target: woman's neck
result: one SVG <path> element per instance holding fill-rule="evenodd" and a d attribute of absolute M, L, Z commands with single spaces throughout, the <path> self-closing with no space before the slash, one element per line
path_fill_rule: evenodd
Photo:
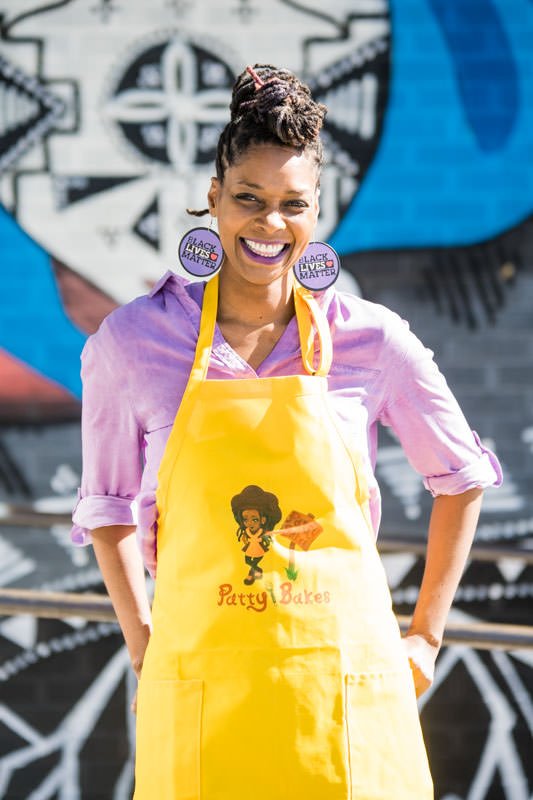
<path fill-rule="evenodd" d="M 294 305 L 292 291 L 293 282 L 292 273 L 288 273 L 273 283 L 266 285 L 259 285 L 250 283 L 222 269 L 219 278 L 219 294 L 217 319 L 219 323 L 236 323 L 246 328 L 260 328 L 266 325 L 280 326 L 286 326 L 294 314 Z"/>
<path fill-rule="evenodd" d="M 221 270 L 219 281 L 219 299 L 217 321 L 223 336 L 232 349 L 256 371 L 271 352 L 294 314 L 291 274 L 283 276 L 277 281 L 265 286 L 248 283 L 240 275 L 237 279 L 228 271 Z"/>

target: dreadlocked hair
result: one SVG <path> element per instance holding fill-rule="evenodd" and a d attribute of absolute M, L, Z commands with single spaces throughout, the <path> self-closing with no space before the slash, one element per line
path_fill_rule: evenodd
<path fill-rule="evenodd" d="M 233 87 L 230 108 L 231 118 L 219 137 L 216 156 L 216 175 L 221 184 L 227 168 L 235 164 L 249 147 L 259 144 L 272 144 L 294 148 L 298 151 L 312 154 L 319 172 L 323 162 L 323 150 L 319 134 L 327 112 L 326 106 L 313 100 L 310 89 L 288 70 L 268 65 L 256 64 L 253 68 L 249 66 L 237 79 Z M 199 217 L 209 213 L 209 209 L 197 210 L 187 208 L 187 213 Z"/>
<path fill-rule="evenodd" d="M 307 151 L 313 154 L 318 168 L 322 165 L 323 159 L 322 145 L 319 136 L 327 110 L 325 106 L 313 100 L 309 88 L 290 71 L 269 65 L 256 64 L 254 68 L 248 67 L 237 79 L 234 85 L 230 107 L 231 119 L 222 132 L 218 143 L 216 159 L 217 178 L 222 182 L 227 168 L 235 163 L 251 145 L 270 143 L 294 148 L 300 152 Z"/>

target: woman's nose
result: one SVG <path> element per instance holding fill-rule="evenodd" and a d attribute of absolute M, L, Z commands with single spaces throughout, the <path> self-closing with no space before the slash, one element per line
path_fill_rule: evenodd
<path fill-rule="evenodd" d="M 259 215 L 256 222 L 259 227 L 263 230 L 275 231 L 285 229 L 286 226 L 284 218 L 279 209 L 270 209 Z"/>

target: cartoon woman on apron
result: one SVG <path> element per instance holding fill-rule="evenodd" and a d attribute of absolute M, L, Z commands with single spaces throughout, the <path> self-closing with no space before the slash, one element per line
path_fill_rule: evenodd
<path fill-rule="evenodd" d="M 196 350 L 190 374 L 159 468 L 157 492 L 157 572 L 149 643 L 141 642 L 140 577 L 120 553 L 121 537 L 114 550 L 99 530 L 93 531 L 96 553 L 139 675 L 134 800 L 431 800 L 433 788 L 417 712 L 416 694 L 429 685 L 447 614 L 467 553 L 479 511 L 480 488 L 443 500 L 432 522 L 426 572 L 409 636 L 401 639 L 370 519 L 369 492 L 361 454 L 341 426 L 327 391 L 336 335 L 321 307 L 321 289 L 330 284 L 336 258 L 326 244 L 309 242 L 318 218 L 319 173 L 322 156 L 319 134 L 326 108 L 314 102 L 307 87 L 288 71 L 264 66 L 244 71 L 234 86 L 230 121 L 219 138 L 217 172 L 208 195 L 210 213 L 218 218 L 222 267 L 205 285 Z M 300 348 L 274 377 L 212 378 L 212 343 L 217 337 L 254 371 L 266 360 L 295 314 Z M 204 231 L 186 239 L 204 244 L 188 250 L 208 276 L 219 266 L 216 246 Z M 168 326 L 173 318 L 161 307 Z"/>
<path fill-rule="evenodd" d="M 249 568 L 248 574 L 244 579 L 245 585 L 250 585 L 262 577 L 263 571 L 259 564 L 271 543 L 271 538 L 268 534 L 281 519 L 281 513 L 277 499 L 272 493 L 266 492 L 257 486 L 247 486 L 242 492 L 232 498 L 231 506 L 235 519 L 239 525 L 237 532 L 237 540 L 244 543 L 242 549 L 245 554 L 245 561 Z"/>

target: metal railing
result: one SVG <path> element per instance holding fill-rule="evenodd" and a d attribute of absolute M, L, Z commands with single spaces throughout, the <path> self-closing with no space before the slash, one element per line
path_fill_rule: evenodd
<path fill-rule="evenodd" d="M 105 595 L 91 594 L 59 593 L 17 589 L 2 589 L 0 593 L 0 615 L 29 614 L 38 617 L 55 618 L 81 617 L 88 620 L 101 621 L 117 621 L 110 599 Z M 502 650 L 533 649 L 533 626 L 486 623 L 459 623 L 451 622 L 447 625 L 444 637 L 444 645 L 461 645 L 473 647 L 477 649 L 498 649 Z M 410 623 L 410 618 L 405 616 L 397 616 L 401 630 L 405 633 Z"/>
<path fill-rule="evenodd" d="M 0 503 L 0 526 L 44 528 L 49 528 L 53 525 L 61 524 L 69 527 L 72 523 L 71 514 L 43 512 L 27 506 L 21 506 Z M 527 547 L 503 545 L 489 545 L 481 543 L 475 543 L 470 552 L 468 559 L 478 561 L 496 561 L 502 558 L 514 558 L 523 560 L 528 564 L 533 564 L 533 547 Z M 383 554 L 392 553 L 409 553 L 419 556 L 425 556 L 426 543 L 424 539 L 406 536 L 401 534 L 391 534 L 381 533 L 377 541 L 378 550 Z"/>
<path fill-rule="evenodd" d="M 479 543 L 473 545 L 469 554 L 469 560 L 494 562 L 500 559 L 519 559 L 528 564 L 533 564 L 533 548 L 520 546 L 498 545 Z M 382 554 L 393 553 L 408 553 L 422 557 L 425 555 L 427 544 L 426 540 L 402 536 L 380 535 L 377 542 L 378 549 Z"/>
<path fill-rule="evenodd" d="M 93 621 L 118 622 L 108 595 L 98 594 L 61 593 L 21 589 L 1 589 L 0 594 L 0 616 L 27 614 L 38 617 L 61 619 L 71 617 L 79 617 Z M 482 649 L 514 650 L 519 649 L 533 649 L 533 626 L 489 623 L 483 622 L 448 622 L 444 637 L 444 645 L 461 645 Z M 70 525 L 72 520 L 68 514 L 43 512 L 26 507 L 0 504 L 0 526 L 48 528 L 55 524 Z M 533 564 L 533 548 L 514 546 L 475 544 L 469 554 L 469 560 L 493 562 L 503 558 L 514 558 L 523 560 L 526 564 Z M 425 556 L 426 544 L 425 540 L 393 535 L 381 535 L 378 541 L 378 548 L 382 554 L 393 553 L 409 553 L 419 556 Z M 406 631 L 410 623 L 410 617 L 398 615 L 398 620 L 402 633 Z"/>

